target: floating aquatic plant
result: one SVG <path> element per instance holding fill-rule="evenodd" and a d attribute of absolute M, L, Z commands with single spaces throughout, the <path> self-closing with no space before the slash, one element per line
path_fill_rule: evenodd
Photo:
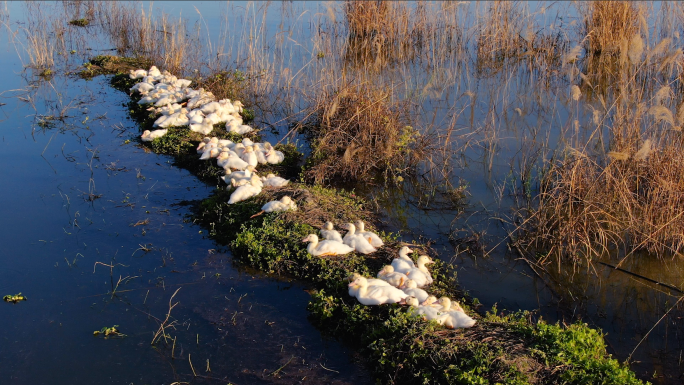
<path fill-rule="evenodd" d="M 15 295 L 5 295 L 2 299 L 6 302 L 11 302 L 15 304 L 21 301 L 26 301 L 27 299 L 26 297 L 21 294 L 23 293 L 19 293 Z"/>

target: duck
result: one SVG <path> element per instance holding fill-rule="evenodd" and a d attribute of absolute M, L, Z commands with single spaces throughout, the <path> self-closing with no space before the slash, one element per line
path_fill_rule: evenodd
<path fill-rule="evenodd" d="M 203 120 L 204 120 L 204 116 L 200 110 L 198 109 L 192 109 L 188 114 L 189 124 L 202 124 Z"/>
<path fill-rule="evenodd" d="M 132 79 L 141 79 L 147 76 L 148 75 L 147 71 L 142 69 L 137 69 L 139 70 L 130 70 L 129 73 L 129 78 Z"/>
<path fill-rule="evenodd" d="M 424 255 L 419 257 L 415 267 L 408 272 L 406 272 L 406 276 L 410 279 L 414 280 L 419 288 L 421 288 L 432 283 L 433 280 L 429 271 L 424 265 L 434 263 L 434 261 L 427 256 Z"/>
<path fill-rule="evenodd" d="M 259 164 L 266 164 L 268 163 L 266 159 L 264 151 L 260 148 L 260 143 L 256 143 L 258 144 L 253 145 L 254 153 L 256 154 L 257 160 Z"/>
<path fill-rule="evenodd" d="M 199 143 L 196 149 L 197 154 L 200 154 L 204 152 L 204 149 L 207 144 L 211 141 L 211 138 L 207 137 L 205 137 Z"/>
<path fill-rule="evenodd" d="M 191 131 L 200 133 L 204 135 L 207 135 L 212 132 L 214 128 L 213 123 L 206 121 L 203 117 L 203 122 L 199 124 L 190 124 L 189 127 Z"/>
<path fill-rule="evenodd" d="M 266 159 L 269 164 L 278 164 L 284 161 L 285 157 L 284 153 L 280 151 L 275 150 L 270 144 L 271 143 L 266 143 L 264 147 L 267 151 L 265 154 Z"/>
<path fill-rule="evenodd" d="M 347 223 L 346 228 L 348 231 L 343 238 L 343 243 L 352 247 L 358 252 L 364 254 L 368 254 L 378 251 L 367 240 L 361 236 L 355 234 L 355 226 L 351 223 Z"/>
<path fill-rule="evenodd" d="M 384 242 L 380 238 L 378 235 L 372 232 L 364 230 L 365 225 L 362 220 L 358 220 L 355 222 L 358 232 L 358 234 L 362 236 L 367 239 L 372 246 L 377 248 L 383 246 Z"/>
<path fill-rule="evenodd" d="M 149 142 L 157 138 L 159 138 L 167 134 L 168 130 L 169 129 L 160 129 L 158 130 L 151 131 L 149 130 L 145 130 L 141 136 L 141 140 L 144 142 Z"/>
<path fill-rule="evenodd" d="M 343 243 L 343 240 L 341 235 L 338 231 L 334 230 L 334 227 L 332 222 L 328 221 L 324 225 L 320 232 L 324 239 L 329 240 L 333 240 L 338 242 Z"/>
<path fill-rule="evenodd" d="M 225 158 L 222 168 L 227 168 L 239 170 L 246 170 L 250 165 L 246 162 L 238 157 L 234 152 L 226 152 L 229 154 L 226 160 Z"/>
<path fill-rule="evenodd" d="M 374 278 L 366 278 L 369 287 L 374 286 L 391 286 L 389 283 L 383 280 Z M 349 285 L 349 296 L 356 297 L 358 292 L 359 286 Z M 351 283 L 357 279 L 357 278 L 362 277 L 360 274 L 355 272 L 349 278 Z"/>
<path fill-rule="evenodd" d="M 297 206 L 295 202 L 288 196 L 284 196 L 279 200 L 271 201 L 267 203 L 262 206 L 262 211 L 267 213 L 272 212 L 280 212 L 292 210 L 293 211 L 297 210 Z"/>
<path fill-rule="evenodd" d="M 377 277 L 386 281 L 389 282 L 392 286 L 399 287 L 403 286 L 405 282 L 408 278 L 405 274 L 395 272 L 391 265 L 385 265 L 378 274 Z"/>
<path fill-rule="evenodd" d="M 242 121 L 238 119 L 233 119 L 226 123 L 226 130 L 229 132 L 236 133 L 242 135 L 246 134 L 253 131 L 254 130 L 251 126 L 242 124 Z"/>
<path fill-rule="evenodd" d="M 230 178 L 230 184 L 234 187 L 244 186 L 245 185 L 250 183 L 250 179 L 239 179 L 237 180 L 233 178 Z M 228 178 L 223 177 L 225 182 L 225 180 Z"/>
<path fill-rule="evenodd" d="M 220 153 L 216 145 L 209 144 L 204 147 L 204 150 L 202 154 L 199 159 L 202 160 L 209 160 L 209 159 L 218 157 Z"/>
<path fill-rule="evenodd" d="M 253 176 L 252 183 L 247 184 L 236 188 L 229 198 L 228 204 L 232 204 L 249 199 L 261 193 L 262 187 L 254 183 L 254 178 L 257 176 Z"/>
<path fill-rule="evenodd" d="M 248 165 L 255 167 L 259 164 L 258 163 L 257 155 L 255 154 L 253 146 L 249 145 L 251 146 L 246 146 L 245 150 L 241 157 Z"/>
<path fill-rule="evenodd" d="M 408 255 L 412 250 L 407 246 L 403 246 L 399 251 L 399 257 L 394 259 L 391 264 L 395 271 L 406 274 L 406 273 L 411 271 L 415 266 L 414 262 Z"/>
<path fill-rule="evenodd" d="M 223 149 L 225 150 L 221 150 L 217 158 L 217 166 L 223 168 L 227 167 L 227 164 L 231 155 L 231 150 L 227 150 Z"/>
<path fill-rule="evenodd" d="M 414 297 L 418 299 L 419 302 L 424 303 L 430 295 L 426 291 L 418 288 L 416 282 L 410 279 L 409 279 L 404 283 L 404 287 L 402 289 L 405 293 Z"/>
<path fill-rule="evenodd" d="M 329 240 L 324 240 L 319 242 L 318 236 L 314 234 L 310 234 L 301 241 L 303 242 L 310 242 L 307 247 L 307 251 L 314 256 L 327 256 L 342 255 L 350 253 L 355 250 L 354 249 L 340 242 Z"/>
<path fill-rule="evenodd" d="M 221 177 L 227 184 L 229 180 L 233 179 L 237 181 L 242 180 L 247 180 L 251 181 L 252 176 L 255 171 L 255 167 L 249 166 L 243 171 L 231 171 L 230 167 L 224 167 L 226 172 L 225 176 Z"/>
<path fill-rule="evenodd" d="M 465 313 L 458 303 L 455 303 L 457 308 L 451 310 L 452 301 L 447 297 L 441 297 L 438 302 L 442 305 L 441 314 L 441 324 L 451 329 L 458 328 L 469 328 L 475 325 L 476 321 Z"/>
<path fill-rule="evenodd" d="M 191 82 L 191 80 L 185 79 L 178 79 L 174 82 L 172 82 L 173 86 L 180 89 L 186 88 L 190 86 Z"/>
<path fill-rule="evenodd" d="M 161 73 L 159 69 L 155 66 L 152 66 L 147 73 L 148 76 L 156 77 L 161 75 Z"/>
<path fill-rule="evenodd" d="M 168 116 L 163 122 L 157 126 L 164 127 L 175 127 L 184 126 L 188 124 L 187 110 L 183 108 L 181 110 Z M 160 119 L 164 117 L 163 115 Z"/>
<path fill-rule="evenodd" d="M 391 286 L 370 286 L 366 278 L 364 277 L 359 277 L 349 284 L 350 287 L 358 286 L 358 290 L 356 293 L 356 297 L 360 303 L 367 306 L 376 305 L 398 303 L 403 301 L 408 295 L 396 288 Z"/>
<path fill-rule="evenodd" d="M 286 186 L 289 182 L 290 181 L 286 179 L 275 175 L 271 173 L 270 172 L 267 176 L 262 178 L 263 182 L 265 186 L 276 187 L 282 187 Z"/>
<path fill-rule="evenodd" d="M 419 304 L 418 298 L 408 295 L 405 299 L 405 303 L 410 306 L 409 311 L 410 312 L 419 316 L 423 319 L 427 321 L 436 320 L 439 324 L 443 324 L 443 316 L 438 309 L 433 307 Z"/>
<path fill-rule="evenodd" d="M 155 87 L 153 84 L 145 82 L 141 82 L 136 84 L 130 89 L 131 92 L 136 91 L 142 94 L 144 93 L 146 94 L 155 89 Z"/>
<path fill-rule="evenodd" d="M 206 92 L 201 88 L 196 95 L 193 95 L 188 101 L 187 106 L 189 109 L 193 109 L 200 108 L 204 105 L 213 102 L 215 99 L 214 95 L 210 92 Z"/>

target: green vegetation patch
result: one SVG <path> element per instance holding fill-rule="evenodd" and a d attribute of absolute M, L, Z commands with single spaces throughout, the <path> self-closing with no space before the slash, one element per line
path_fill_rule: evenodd
<path fill-rule="evenodd" d="M 69 24 L 72 25 L 80 27 L 85 27 L 89 25 L 90 23 L 90 21 L 88 19 L 84 18 L 78 18 L 80 19 L 76 19 L 69 21 Z"/>
<path fill-rule="evenodd" d="M 347 278 L 355 272 L 371 277 L 396 255 L 399 244 L 384 235 L 389 244 L 377 253 L 367 256 L 352 253 L 348 256 L 320 258 L 309 255 L 300 239 L 311 233 L 317 233 L 321 205 L 335 210 L 327 211 L 328 218 L 343 223 L 359 218 L 369 220 L 362 210 L 364 202 L 357 197 L 341 194 L 333 189 L 295 184 L 288 191 L 268 190 L 250 200 L 231 205 L 226 204 L 232 189 L 220 189 L 211 197 L 203 202 L 196 216 L 197 222 L 209 228 L 212 236 L 222 243 L 230 245 L 234 255 L 240 262 L 268 273 L 291 277 L 309 282 L 316 290 L 309 305 L 311 320 L 324 332 L 347 341 L 361 352 L 382 382 L 403 383 L 483 384 L 496 383 L 520 384 L 541 383 L 592 384 L 641 384 L 629 369 L 607 355 L 602 334 L 582 323 L 565 326 L 537 321 L 527 312 L 508 315 L 497 314 L 496 308 L 483 316 L 474 315 L 479 323 L 471 329 L 448 330 L 434 323 L 427 323 L 406 312 L 406 308 L 398 305 L 364 306 L 348 295 Z M 475 305 L 459 291 L 451 266 L 437 260 L 432 270 L 435 281 L 430 288 L 431 293 L 460 300 L 467 310 Z M 295 199 L 300 205 L 299 213 L 270 214 L 249 218 L 259 211 L 262 204 L 285 194 L 294 196 L 308 194 L 309 199 Z"/>
<path fill-rule="evenodd" d="M 17 294 L 13 295 L 5 295 L 2 299 L 6 302 L 10 302 L 14 304 L 17 304 L 18 302 L 25 301 L 28 299 L 20 293 Z"/>
<path fill-rule="evenodd" d="M 130 81 L 131 87 L 137 81 L 129 78 L 128 75 L 129 71 L 142 68 L 149 68 L 152 62 L 144 58 L 133 58 L 108 55 L 98 55 L 83 65 L 84 69 L 79 72 L 79 76 L 85 79 L 89 79 L 95 76 L 109 74 L 125 74 L 126 79 Z M 120 88 L 115 86 L 118 90 L 124 90 Z M 129 87 L 124 91 L 128 93 Z"/>

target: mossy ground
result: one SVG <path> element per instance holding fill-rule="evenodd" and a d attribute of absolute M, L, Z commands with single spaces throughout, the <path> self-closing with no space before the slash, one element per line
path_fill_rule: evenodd
<path fill-rule="evenodd" d="M 338 190 L 293 182 L 284 189 L 265 188 L 260 196 L 232 205 L 226 204 L 233 188 L 222 185 L 207 199 L 201 203 L 195 215 L 195 221 L 206 227 L 218 242 L 230 246 L 237 261 L 265 272 L 294 278 L 309 283 L 314 289 L 309 307 L 311 320 L 326 333 L 342 338 L 357 349 L 381 383 L 516 384 L 542 383 L 583 384 L 641 384 L 629 369 L 607 354 L 602 334 L 582 323 L 568 325 L 548 324 L 525 312 L 503 315 L 494 309 L 483 316 L 474 312 L 474 303 L 458 289 L 453 267 L 438 261 L 431 267 L 435 282 L 430 289 L 433 294 L 459 300 L 478 323 L 471 329 L 448 330 L 434 323 L 427 323 L 406 312 L 406 308 L 399 305 L 363 306 L 347 294 L 347 278 L 354 272 L 369 276 L 375 275 L 381 266 L 391 261 L 401 244 L 390 234 L 382 234 L 387 245 L 369 257 L 353 253 L 347 256 L 319 258 L 309 255 L 301 238 L 316 231 L 326 219 L 338 224 L 360 219 L 367 221 L 372 230 L 375 216 L 358 196 Z M 183 128 L 171 128 L 166 136 L 146 144 L 153 152 L 174 156 L 176 163 L 205 180 L 214 180 L 224 173 L 211 161 L 199 161 L 195 148 L 202 136 Z M 288 178 L 295 178 L 301 174 L 301 154 L 291 145 L 278 147 L 286 153 L 286 162 L 261 173 L 272 171 Z M 253 217 L 265 202 L 286 194 L 292 196 L 299 206 L 298 211 L 279 214 L 265 214 Z M 154 118 L 133 99 L 129 106 L 131 115 L 147 130 Z M 113 77 L 112 86 L 126 92 L 132 83 L 126 75 Z M 231 135 L 217 127 L 212 135 L 226 137 Z M 416 244 L 414 257 L 429 251 Z"/>

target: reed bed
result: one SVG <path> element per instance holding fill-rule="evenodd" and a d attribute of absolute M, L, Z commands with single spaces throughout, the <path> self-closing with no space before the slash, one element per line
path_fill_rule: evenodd
<path fill-rule="evenodd" d="M 481 123 L 470 119 L 470 136 L 452 134 L 463 128 L 461 114 L 478 103 L 470 66 L 475 64 L 475 77 L 498 79 L 516 76 L 549 92 L 571 89 L 567 102 L 573 115 L 566 126 L 563 139 L 570 147 L 545 164 L 552 143 L 542 141 L 531 151 L 522 150 L 519 178 L 525 182 L 527 230 L 525 244 L 535 248 L 548 243 L 547 250 L 564 250 L 563 254 L 602 254 L 628 244 L 655 251 L 680 250 L 678 213 L 675 209 L 656 215 L 655 207 L 675 205 L 680 189 L 675 151 L 684 114 L 677 92 L 682 89 L 682 53 L 672 33 L 683 14 L 680 4 L 667 4 L 657 28 L 658 43 L 651 42 L 647 26 L 648 7 L 626 2 L 592 2 L 579 5 L 581 19 L 574 30 L 560 23 L 546 8 L 531 12 L 526 4 L 515 2 L 484 3 L 471 6 L 458 3 L 345 1 L 337 4 L 327 4 L 309 20 L 314 27 L 306 29 L 301 22 L 287 26 L 289 34 L 269 32 L 265 17 L 273 5 L 250 3 L 243 8 L 244 16 L 239 28 L 231 28 L 226 17 L 218 42 L 212 42 L 201 21 L 191 27 L 185 19 L 152 14 L 152 10 L 121 3 L 68 3 L 69 20 L 79 18 L 94 21 L 122 55 L 138 57 L 192 80 L 222 98 L 239 98 L 260 111 L 266 125 L 289 124 L 292 134 L 303 129 L 310 135 L 312 156 L 305 177 L 317 182 L 398 180 L 420 168 L 437 174 L 430 180 L 448 184 L 453 175 L 453 159 L 468 148 L 480 148 L 491 167 L 503 136 L 502 127 L 514 120 L 505 117 L 508 99 L 506 84 L 486 91 L 490 104 Z M 440 127 L 418 108 L 425 100 L 437 101 L 454 87 L 462 95 Z M 285 3 L 280 6 L 283 18 L 306 20 L 306 14 Z M 659 94 L 646 86 L 654 77 L 671 91 Z M 545 169 L 537 191 L 532 190 L 533 167 Z M 638 161 L 635 157 L 645 142 L 651 144 L 649 156 Z M 31 59 L 37 63 L 48 63 L 53 51 Z M 528 132 L 535 138 L 540 128 L 534 127 Z M 523 107 L 514 112 L 523 118 Z M 538 24 L 547 17 L 554 22 Z"/>
<path fill-rule="evenodd" d="M 536 205 L 525 214 L 524 235 L 515 241 L 521 249 L 541 253 L 543 261 L 569 259 L 574 261 L 609 256 L 629 257 L 642 249 L 660 256 L 681 254 L 684 244 L 684 158 L 682 154 L 684 114 L 681 107 L 684 100 L 670 88 L 681 78 L 682 48 L 671 47 L 668 37 L 648 48 L 641 39 L 630 24 L 622 34 L 621 43 L 612 46 L 610 59 L 599 61 L 590 53 L 585 60 L 592 63 L 583 68 L 589 71 L 580 81 L 584 87 L 571 86 L 570 97 L 578 107 L 584 103 L 590 119 L 584 120 L 583 125 L 594 128 L 584 137 L 580 132 L 579 114 L 575 116 L 568 142 L 562 153 L 549 164 L 541 180 Z M 608 28 L 613 37 L 618 32 Z M 605 5 L 597 5 L 600 11 Z"/>

